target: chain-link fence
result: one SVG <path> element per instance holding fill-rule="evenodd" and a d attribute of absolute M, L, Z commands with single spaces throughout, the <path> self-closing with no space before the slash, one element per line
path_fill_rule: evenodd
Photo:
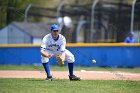
<path fill-rule="evenodd" d="M 134 18 L 133 23 L 133 30 L 135 33 L 134 37 L 136 38 L 137 42 L 140 42 L 140 3 L 138 0 L 134 3 L 133 4 L 134 0 L 92 0 L 86 0 L 88 1 L 83 3 L 79 1 L 81 0 L 73 0 L 73 2 L 68 3 L 68 1 L 66 0 L 61 0 L 60 4 L 57 5 L 59 6 L 51 7 L 43 7 L 38 5 L 30 4 L 26 7 L 23 9 L 16 8 L 15 6 L 10 6 L 3 4 L 0 5 L 1 14 L 0 17 L 0 28 L 1 26 L 0 35 L 0 44 L 7 43 L 39 43 L 43 36 L 48 33 L 50 25 L 46 25 L 51 23 L 51 24 L 55 23 L 62 24 L 62 33 L 66 38 L 68 43 L 69 42 L 74 42 L 72 43 L 79 42 L 91 42 L 89 43 L 96 42 L 123 42 L 125 38 L 131 30 L 132 20 L 132 7 L 134 4 L 134 10 L 133 14 Z M 20 39 L 23 38 L 22 40 Z"/>

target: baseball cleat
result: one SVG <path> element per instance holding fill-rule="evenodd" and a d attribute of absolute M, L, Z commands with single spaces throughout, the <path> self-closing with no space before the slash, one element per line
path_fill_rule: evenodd
<path fill-rule="evenodd" d="M 52 76 L 47 76 L 46 80 L 48 81 L 52 81 L 53 80 Z"/>
<path fill-rule="evenodd" d="M 73 76 L 69 76 L 69 79 L 72 81 L 80 81 L 81 80 L 80 77 L 78 77 L 74 75 Z"/>

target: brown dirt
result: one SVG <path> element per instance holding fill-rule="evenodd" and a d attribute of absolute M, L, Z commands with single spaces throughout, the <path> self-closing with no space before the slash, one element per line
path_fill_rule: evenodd
<path fill-rule="evenodd" d="M 140 78 L 140 73 L 129 73 L 119 72 L 103 71 L 86 71 L 82 70 L 80 71 L 75 71 L 75 75 L 79 76 L 79 78 L 80 76 L 82 80 L 138 80 L 139 82 Z M 9 70 L 0 70 L 0 78 L 38 78 L 45 79 L 46 77 L 46 75 L 44 71 L 25 71 Z M 68 79 L 68 71 L 51 71 L 53 77 L 59 79 Z"/>

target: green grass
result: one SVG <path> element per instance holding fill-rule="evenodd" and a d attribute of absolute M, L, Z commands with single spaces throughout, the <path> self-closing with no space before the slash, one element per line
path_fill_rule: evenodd
<path fill-rule="evenodd" d="M 109 80 L 111 81 L 105 80 L 87 80 L 77 81 L 61 80 L 47 81 L 40 79 L 0 79 L 0 93 L 140 93 L 140 81 L 117 81 Z"/>
<path fill-rule="evenodd" d="M 82 70 L 93 71 L 118 71 L 129 72 L 136 73 L 140 73 L 140 68 L 110 68 L 96 67 L 81 67 L 77 66 L 79 67 L 75 66 L 75 70 L 78 71 Z M 44 66 L 40 66 L 26 65 L 0 65 L 0 70 L 44 70 L 43 67 Z M 52 66 L 50 67 L 52 71 L 64 71 L 68 70 L 67 66 L 62 67 L 56 66 Z"/>

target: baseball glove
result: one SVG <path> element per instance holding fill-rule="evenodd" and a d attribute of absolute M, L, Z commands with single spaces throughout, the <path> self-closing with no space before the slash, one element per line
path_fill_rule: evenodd
<path fill-rule="evenodd" d="M 62 57 L 57 57 L 58 64 L 61 68 L 64 64 L 64 61 L 60 58 Z"/>

